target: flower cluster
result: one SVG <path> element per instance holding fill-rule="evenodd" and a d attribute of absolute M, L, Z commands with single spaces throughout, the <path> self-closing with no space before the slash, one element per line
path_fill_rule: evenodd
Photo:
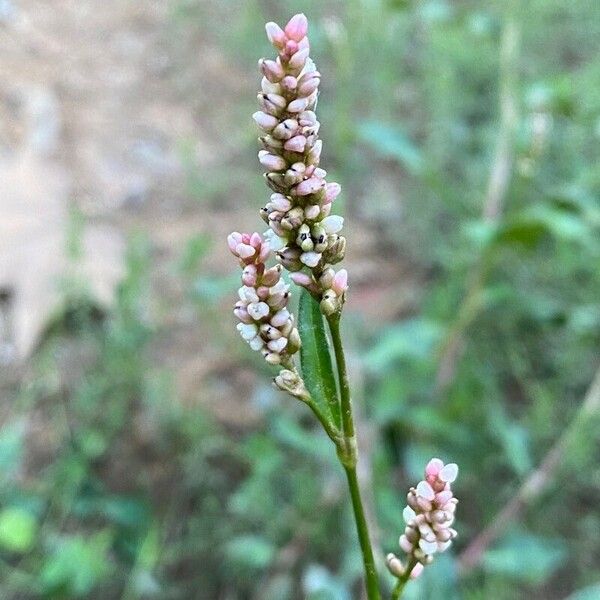
<path fill-rule="evenodd" d="M 263 147 L 257 157 L 266 170 L 266 182 L 274 192 L 260 214 L 271 230 L 265 235 L 283 267 L 293 272 L 307 271 L 304 277 L 293 278 L 296 283 L 305 287 L 321 301 L 322 312 L 329 315 L 341 308 L 347 286 L 347 273 L 336 279 L 330 267 L 344 259 L 346 240 L 339 234 L 343 225 L 343 217 L 330 215 L 333 201 L 341 191 L 339 184 L 326 182 L 326 172 L 319 166 L 322 144 L 318 137 L 320 125 L 315 113 L 320 75 L 309 56 L 309 43 L 306 36 L 308 25 L 306 17 L 302 14 L 293 16 L 283 30 L 273 22 L 266 24 L 267 36 L 279 54 L 275 60 L 260 59 L 259 65 L 263 78 L 258 99 L 261 110 L 252 116 L 263 131 L 260 141 Z"/>
<path fill-rule="evenodd" d="M 228 236 L 228 245 L 232 253 L 237 257 L 242 268 L 242 286 L 239 290 L 239 300 L 236 304 L 234 313 L 240 322 L 237 327 L 243 339 L 247 341 L 253 350 L 260 351 L 269 364 L 290 364 L 290 356 L 299 350 L 301 342 L 298 332 L 294 325 L 294 319 L 287 308 L 289 297 L 289 287 L 281 278 L 281 266 L 277 265 L 267 269 L 265 263 L 271 253 L 270 247 L 257 232 L 252 234 L 234 232 Z"/>
<path fill-rule="evenodd" d="M 427 465 L 425 471 L 425 479 L 418 484 L 416 488 L 411 488 L 407 496 L 408 506 L 402 511 L 406 526 L 404 534 L 400 536 L 399 545 L 408 556 L 406 567 L 394 554 L 388 554 L 387 561 L 389 570 L 398 577 L 404 576 L 407 568 L 411 567 L 410 577 L 415 578 L 419 576 L 425 565 L 431 563 L 434 555 L 447 549 L 458 533 L 451 527 L 454 521 L 456 505 L 458 501 L 453 495 L 450 484 L 455 481 L 458 473 L 458 466 L 453 463 L 445 465 L 439 458 L 433 458 Z"/>

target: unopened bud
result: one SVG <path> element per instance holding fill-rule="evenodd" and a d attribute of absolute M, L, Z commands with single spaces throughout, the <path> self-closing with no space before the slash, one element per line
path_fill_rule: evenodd
<path fill-rule="evenodd" d="M 286 392 L 303 401 L 309 401 L 310 396 L 301 377 L 294 371 L 284 369 L 274 378 L 273 382 L 276 387 L 282 391 Z"/>

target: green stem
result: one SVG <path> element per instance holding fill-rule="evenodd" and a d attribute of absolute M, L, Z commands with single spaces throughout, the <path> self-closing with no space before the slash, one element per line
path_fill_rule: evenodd
<path fill-rule="evenodd" d="M 340 316 L 337 314 L 327 318 L 335 354 L 341 402 L 343 445 L 338 447 L 338 456 L 344 467 L 346 474 L 352 503 L 354 518 L 362 554 L 365 576 L 367 594 L 368 600 L 381 600 L 377 573 L 366 519 L 356 472 L 357 452 L 349 382 L 345 358 L 340 331 Z"/>
<path fill-rule="evenodd" d="M 353 418 L 349 383 L 345 358 L 340 331 L 340 318 L 339 314 L 335 314 L 327 318 L 331 334 L 335 355 L 339 381 L 341 402 L 342 422 L 342 430 L 346 439 L 354 439 L 355 434 Z"/>
<path fill-rule="evenodd" d="M 406 585 L 410 578 L 410 574 L 418 561 L 414 557 L 410 559 L 405 572 L 404 575 L 399 578 L 398 579 L 396 584 L 392 591 L 391 600 L 397 600 L 401 598 L 403 592 Z"/>
<path fill-rule="evenodd" d="M 378 580 L 368 529 L 360 494 L 356 471 L 356 468 L 344 465 L 351 497 L 355 521 L 362 554 L 365 573 L 367 596 L 369 600 L 381 600 L 379 589 Z"/>
<path fill-rule="evenodd" d="M 407 582 L 407 579 L 403 578 L 398 580 L 392 592 L 391 599 L 392 600 L 396 600 L 400 599 L 404 589 Z"/>

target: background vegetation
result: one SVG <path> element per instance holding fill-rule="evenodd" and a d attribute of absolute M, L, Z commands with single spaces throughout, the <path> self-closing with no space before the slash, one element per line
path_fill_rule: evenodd
<path fill-rule="evenodd" d="M 576 421 L 551 465 L 542 462 L 578 412 L 599 364 L 600 332 L 600 4 L 589 0 L 472 1 L 408 0 L 222 1 L 177 0 L 170 5 L 164 34 L 183 74 L 173 92 L 184 98 L 200 87 L 197 107 L 218 145 L 213 163 L 198 163 L 195 139 L 180 139 L 179 152 L 188 210 L 219 225 L 179 243 L 179 254 L 165 267 L 182 291 L 181 301 L 198 327 L 199 357 L 212 365 L 183 399 L 163 342 L 173 336 L 161 286 L 155 275 L 156 254 L 144 226 L 131 228 L 126 273 L 110 312 L 98 311 L 83 281 L 68 277 L 61 283 L 66 309 L 51 325 L 38 349 L 22 369 L 3 372 L 0 441 L 0 598 L 140 598 L 219 600 L 342 600 L 359 597 L 360 561 L 342 477 L 327 441 L 303 409 L 269 388 L 267 368 L 237 341 L 228 306 L 235 293 L 236 267 L 222 252 L 221 228 L 260 226 L 256 212 L 266 196 L 255 162 L 254 99 L 256 59 L 269 51 L 261 30 L 266 20 L 283 21 L 300 8 L 310 17 L 314 56 L 324 77 L 320 104 L 325 166 L 343 186 L 343 208 L 349 227 L 350 299 L 344 323 L 363 438 L 364 484 L 380 552 L 396 551 L 405 493 L 431 455 L 460 463 L 458 538 L 453 553 L 441 557 L 410 590 L 409 598 L 589 600 L 600 597 L 600 421 L 595 408 Z M 472 567 L 461 553 L 506 505 L 540 463 L 547 467 L 548 485 L 519 505 Z M 68 251 L 72 265 L 79 260 L 78 244 L 86 223 L 75 209 Z M 205 81 L 196 80 L 194 62 L 217 64 Z M 199 39 L 213 50 L 197 54 Z"/>

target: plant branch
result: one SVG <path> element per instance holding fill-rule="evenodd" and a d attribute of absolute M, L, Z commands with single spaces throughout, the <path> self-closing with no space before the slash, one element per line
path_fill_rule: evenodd
<path fill-rule="evenodd" d="M 345 357 L 340 330 L 340 315 L 337 313 L 327 318 L 335 355 L 339 386 L 341 405 L 342 426 L 344 443 L 342 447 L 338 447 L 338 456 L 344 467 L 346 473 L 353 509 L 353 513 L 362 554 L 365 575 L 367 595 L 369 600 L 381 600 L 378 579 L 368 527 L 357 477 L 357 448 L 349 382 Z"/>
<path fill-rule="evenodd" d="M 381 600 L 379 589 L 378 578 L 374 560 L 368 531 L 368 527 L 361 499 L 359 487 L 356 472 L 356 467 L 353 467 L 344 465 L 351 497 L 354 516 L 362 554 L 365 573 L 367 596 L 369 600 Z"/>
<path fill-rule="evenodd" d="M 334 350 L 338 375 L 341 405 L 342 427 L 344 437 L 348 440 L 353 440 L 355 436 L 355 431 L 352 410 L 350 389 L 346 363 L 340 331 L 340 317 L 337 313 L 327 318 L 331 334 Z"/>
<path fill-rule="evenodd" d="M 500 511 L 491 522 L 469 545 L 459 556 L 459 569 L 463 574 L 471 570 L 479 564 L 487 548 L 505 531 L 508 524 L 518 518 L 522 510 L 540 496 L 554 475 L 575 435 L 582 424 L 592 416 L 600 412 L 600 367 L 596 373 L 592 382 L 578 411 L 570 423 L 556 442 L 550 449 L 536 470 L 532 472 L 522 484 L 517 492 L 512 498 Z"/>
<path fill-rule="evenodd" d="M 401 598 L 403 592 L 407 582 L 409 581 L 411 573 L 417 562 L 417 561 L 413 556 L 408 564 L 404 575 L 398 578 L 397 582 L 392 591 L 391 600 L 397 600 Z"/>

